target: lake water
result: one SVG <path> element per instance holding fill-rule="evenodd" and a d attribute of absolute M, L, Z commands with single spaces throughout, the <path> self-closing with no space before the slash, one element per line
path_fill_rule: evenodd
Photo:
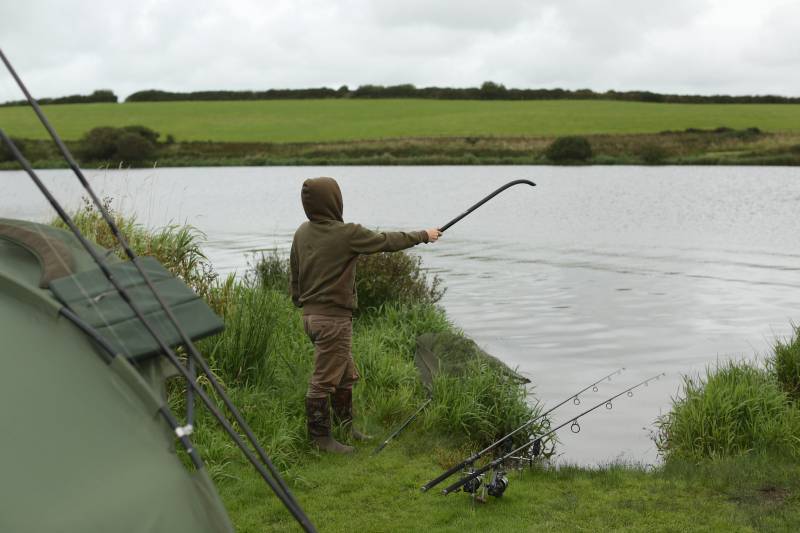
<path fill-rule="evenodd" d="M 384 229 L 420 229 L 443 224 L 504 182 L 518 178 L 531 178 L 538 187 L 513 187 L 449 230 L 439 243 L 415 247 L 430 271 L 439 275 L 448 289 L 442 302 L 452 320 L 483 347 L 532 379 L 536 396 L 550 406 L 604 375 L 624 366 L 625 372 L 584 396 L 581 407 L 570 404 L 553 414 L 557 423 L 649 376 L 665 371 L 666 377 L 614 402 L 613 410 L 599 409 L 582 420 L 580 433 L 560 432 L 562 460 L 583 464 L 600 464 L 619 459 L 650 463 L 658 460 L 651 435 L 655 418 L 666 411 L 681 385 L 681 375 L 697 373 L 723 359 L 764 357 L 775 338 L 789 336 L 792 320 L 800 322 L 800 176 L 795 168 L 723 167 L 255 167 L 128 170 L 86 172 L 99 194 L 114 197 L 114 205 L 150 226 L 189 222 L 208 235 L 207 252 L 220 272 L 244 271 L 254 249 L 288 249 L 294 229 L 305 219 L 298 195 L 304 178 L 326 174 L 337 177 L 344 193 L 345 219 Z M 54 214 L 28 178 L 20 172 L 1 172 L 4 193 L 0 199 L 0 216 L 47 220 Z M 62 201 L 74 209 L 82 204 L 77 182 L 68 171 L 43 171 L 39 173 Z"/>

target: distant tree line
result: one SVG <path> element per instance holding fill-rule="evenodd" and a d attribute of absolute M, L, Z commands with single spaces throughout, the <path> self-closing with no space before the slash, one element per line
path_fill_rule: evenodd
<path fill-rule="evenodd" d="M 273 89 L 262 91 L 230 91 L 226 90 L 212 91 L 180 92 L 173 92 L 157 90 L 147 90 L 135 92 L 126 98 L 126 102 L 176 101 L 241 100 L 264 100 L 299 99 L 346 98 L 350 92 L 345 85 L 344 91 L 327 88 L 287 89 Z"/>
<path fill-rule="evenodd" d="M 646 91 L 614 91 L 598 92 L 588 89 L 569 90 L 565 89 L 510 89 L 501 84 L 488 81 L 477 87 L 462 88 L 434 87 L 418 88 L 411 84 L 389 86 L 373 85 L 363 85 L 353 90 L 344 85 L 339 88 L 273 89 L 262 91 L 220 91 L 174 92 L 155 90 L 138 91 L 126 98 L 126 102 L 163 101 L 240 100 L 256 100 L 342 98 L 369 99 L 396 98 L 409 98 L 453 100 L 608 100 L 671 103 L 800 103 L 800 97 L 789 97 L 773 95 L 754 95 L 742 96 L 720 95 L 685 95 L 663 94 Z"/>
<path fill-rule="evenodd" d="M 664 94 L 647 91 L 613 91 L 598 92 L 588 89 L 510 89 L 501 84 L 488 81 L 477 87 L 458 88 L 444 87 L 428 87 L 418 88 L 411 84 L 387 86 L 377 85 L 363 85 L 351 90 L 346 84 L 336 89 L 326 87 L 297 89 L 272 89 L 261 91 L 232 91 L 228 90 L 183 92 L 173 92 L 153 89 L 135 92 L 126 98 L 125 102 L 261 100 L 306 99 L 367 99 L 410 98 L 448 100 L 608 100 L 665 103 L 699 103 L 738 104 L 760 103 L 795 104 L 800 102 L 800 97 L 790 97 L 774 95 L 690 95 Z M 110 90 L 97 90 L 89 95 L 73 95 L 55 98 L 44 98 L 39 100 L 39 104 L 106 103 L 116 103 L 119 98 Z M 27 105 L 24 100 L 0 103 L 0 106 L 10 106 Z"/>
<path fill-rule="evenodd" d="M 48 98 L 42 98 L 37 100 L 40 105 L 65 104 L 98 103 L 118 103 L 118 98 L 113 91 L 105 89 L 95 91 L 88 95 L 71 95 L 62 97 Z M 0 103 L 0 107 L 4 107 L 28 105 L 27 100 L 19 100 Z"/>

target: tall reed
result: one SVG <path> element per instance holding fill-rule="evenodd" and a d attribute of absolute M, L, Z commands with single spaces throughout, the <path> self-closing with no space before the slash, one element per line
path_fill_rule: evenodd
<path fill-rule="evenodd" d="M 783 389 L 795 402 L 800 403 L 800 327 L 796 327 L 793 338 L 786 340 L 777 340 L 774 351 L 774 355 L 768 362 L 769 367 L 775 376 L 778 382 Z"/>
<path fill-rule="evenodd" d="M 660 452 L 667 458 L 699 460 L 754 454 L 774 454 L 800 457 L 800 411 L 793 406 L 789 398 L 769 372 L 750 363 L 729 361 L 707 369 L 705 378 L 685 376 L 682 395 L 674 401 L 671 411 L 657 421 L 658 432 L 656 441 Z"/>
<path fill-rule="evenodd" d="M 115 209 L 111 198 L 103 198 L 103 205 L 136 255 L 152 256 L 159 260 L 164 266 L 202 296 L 207 297 L 217 279 L 217 275 L 201 247 L 206 237 L 204 233 L 191 225 L 172 224 L 153 230 L 149 229 L 138 223 L 135 215 L 122 214 Z M 126 259 L 124 252 L 117 242 L 116 238 L 96 207 L 85 197 L 84 206 L 70 214 L 77 227 L 91 241 L 114 252 L 121 259 Z M 59 219 L 55 219 L 50 223 L 54 226 L 66 229 L 66 225 Z"/>

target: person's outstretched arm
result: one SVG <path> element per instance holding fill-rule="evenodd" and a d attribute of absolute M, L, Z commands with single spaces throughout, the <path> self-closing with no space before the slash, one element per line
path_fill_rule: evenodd
<path fill-rule="evenodd" d="M 357 254 L 369 254 L 381 252 L 391 252 L 403 250 L 421 243 L 436 242 L 442 233 L 436 228 L 426 230 L 407 232 L 375 232 L 357 224 L 353 224 L 350 239 L 351 251 Z"/>

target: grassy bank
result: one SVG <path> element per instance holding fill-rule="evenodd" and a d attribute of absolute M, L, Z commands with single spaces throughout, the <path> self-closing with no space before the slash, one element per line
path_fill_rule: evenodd
<path fill-rule="evenodd" d="M 800 527 L 800 463 L 796 451 L 797 385 L 800 381 L 800 335 L 780 343 L 766 368 L 749 362 L 711 369 L 704 379 L 690 380 L 662 425 L 661 449 L 667 461 L 659 468 L 613 465 L 596 469 L 543 466 L 509 474 L 511 485 L 503 497 L 480 505 L 464 494 L 420 493 L 419 487 L 450 465 L 532 415 L 522 390 L 490 366 L 477 363 L 459 379 L 438 378 L 434 385 L 434 403 L 410 429 L 376 457 L 370 453 L 375 443 L 360 445 L 352 457 L 320 455 L 310 447 L 305 436 L 302 400 L 311 366 L 311 346 L 303 333 L 299 315 L 286 294 L 286 264 L 277 256 L 266 257 L 246 280 L 217 279 L 201 250 L 202 235 L 188 227 L 146 232 L 128 217 L 116 215 L 138 249 L 157 256 L 202 293 L 225 320 L 226 332 L 199 343 L 212 367 L 283 472 L 304 509 L 322 531 L 577 531 L 797 531 Z M 374 435 L 383 436 L 425 398 L 412 360 L 416 335 L 432 331 L 457 333 L 436 303 L 442 290 L 426 277 L 419 262 L 399 254 L 397 263 L 379 255 L 359 266 L 363 281 L 358 288 L 363 309 L 354 322 L 354 353 L 363 378 L 356 390 L 359 424 Z M 297 531 L 294 521 L 210 418 L 201 410 L 195 439 L 239 532 Z M 91 208 L 80 213 L 80 224 L 95 240 L 108 247 L 112 243 Z M 182 388 L 173 383 L 170 402 L 177 412 L 183 412 Z"/>
<path fill-rule="evenodd" d="M 554 164 L 546 155 L 546 149 L 556 138 L 540 136 L 536 137 L 479 137 L 413 138 L 378 140 L 298 143 L 182 142 L 158 143 L 155 157 L 142 161 L 82 161 L 86 167 L 119 166 L 148 167 L 306 165 L 532 165 Z M 673 165 L 800 165 L 800 132 L 767 133 L 744 130 L 707 131 L 687 131 L 647 134 L 587 135 L 593 154 L 584 164 Z M 24 144 L 26 157 L 38 168 L 57 168 L 66 166 L 51 142 L 26 140 Z M 0 169 L 18 169 L 16 161 L 0 162 Z M 74 153 L 80 153 L 81 143 L 71 140 L 68 145 Z"/>

